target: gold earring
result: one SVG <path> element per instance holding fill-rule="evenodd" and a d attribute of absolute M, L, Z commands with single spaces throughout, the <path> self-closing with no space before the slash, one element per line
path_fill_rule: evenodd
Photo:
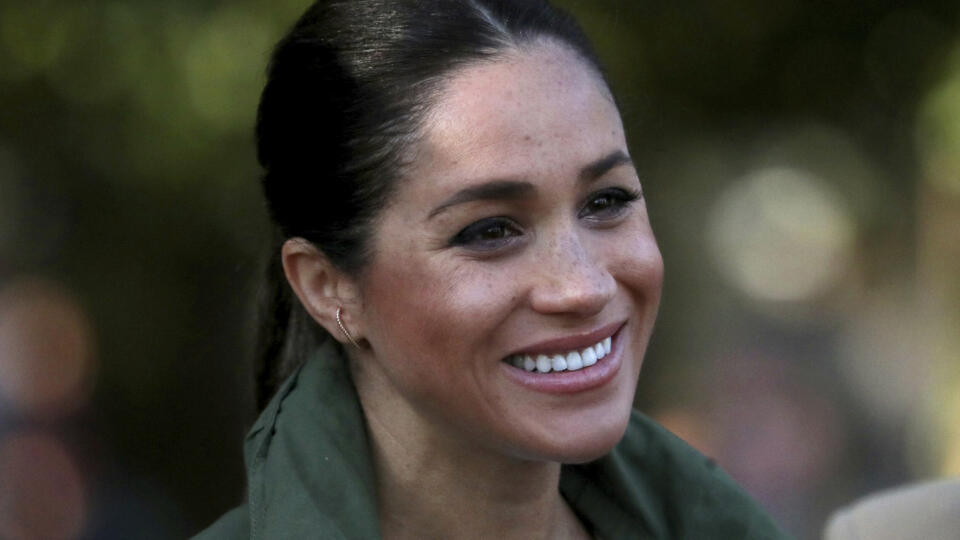
<path fill-rule="evenodd" d="M 338 306 L 336 314 L 336 320 L 340 329 L 350 342 L 357 348 L 361 348 L 359 344 L 355 340 L 346 328 L 341 319 L 342 306 Z"/>

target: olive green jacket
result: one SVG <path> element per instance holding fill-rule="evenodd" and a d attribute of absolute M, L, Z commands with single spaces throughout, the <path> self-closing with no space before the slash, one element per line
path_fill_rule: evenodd
<path fill-rule="evenodd" d="M 282 386 L 246 436 L 244 450 L 248 481 L 247 504 L 232 510 L 195 538 L 200 539 L 375 539 L 380 538 L 373 473 L 364 420 L 349 372 L 335 345 L 326 345 Z M 559 487 L 563 496 L 596 536 L 607 540 L 654 538 L 727 539 L 767 539 L 784 537 L 767 515 L 730 478 L 713 463 L 644 415 L 634 412 L 626 436 L 608 456 L 584 465 L 564 466 Z"/>

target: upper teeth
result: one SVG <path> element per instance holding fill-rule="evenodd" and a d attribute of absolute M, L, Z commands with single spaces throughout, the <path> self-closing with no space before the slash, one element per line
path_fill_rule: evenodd
<path fill-rule="evenodd" d="M 591 366 L 611 352 L 611 338 L 607 337 L 597 344 L 580 350 L 576 350 L 565 353 L 527 355 L 512 355 L 507 358 L 507 362 L 518 368 L 531 372 L 536 371 L 540 373 L 567 371 L 574 371 Z"/>

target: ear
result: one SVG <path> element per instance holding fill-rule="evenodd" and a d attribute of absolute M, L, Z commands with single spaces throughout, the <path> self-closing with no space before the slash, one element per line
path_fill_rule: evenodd
<path fill-rule="evenodd" d="M 355 281 L 334 266 L 313 244 L 302 238 L 292 238 L 285 241 L 281 249 L 281 259 L 286 278 L 305 309 L 316 322 L 326 329 L 329 334 L 342 343 L 349 345 L 349 341 L 337 323 L 336 314 L 338 309 L 342 308 L 341 319 L 354 339 L 360 341 L 363 332 L 356 324 L 358 318 L 354 312 L 360 307 L 358 301 L 358 291 Z"/>

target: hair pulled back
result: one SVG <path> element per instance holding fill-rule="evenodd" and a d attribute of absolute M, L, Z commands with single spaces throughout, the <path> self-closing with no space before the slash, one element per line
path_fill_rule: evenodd
<path fill-rule="evenodd" d="M 544 38 L 560 42 L 575 50 L 602 78 L 600 66 L 584 34 L 572 17 L 542 0 L 321 0 L 313 3 L 274 50 L 259 107 L 256 131 L 259 161 L 264 170 L 262 185 L 275 231 L 262 298 L 256 365 L 257 407 L 262 409 L 277 387 L 318 343 L 329 336 L 306 314 L 284 279 L 278 247 L 288 238 L 301 237 L 315 245 L 335 266 L 347 272 L 358 273 L 369 256 L 369 232 L 378 210 L 384 206 L 403 169 L 405 152 L 416 139 L 424 117 L 444 81 L 462 66 L 489 59 Z"/>

